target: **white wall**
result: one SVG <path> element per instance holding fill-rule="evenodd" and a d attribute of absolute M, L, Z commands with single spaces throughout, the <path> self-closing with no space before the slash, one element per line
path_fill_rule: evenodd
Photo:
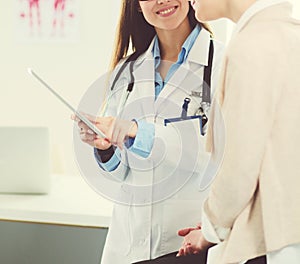
<path fill-rule="evenodd" d="M 20 0 L 0 1 L 0 77 L 0 126 L 46 126 L 50 128 L 52 148 L 53 168 L 54 172 L 66 172 L 74 174 L 78 173 L 77 167 L 74 161 L 72 138 L 73 123 L 70 119 L 70 111 L 53 97 L 48 91 L 27 74 L 27 67 L 31 67 L 43 77 L 65 97 L 76 105 L 85 91 L 94 80 L 107 70 L 109 64 L 114 38 L 116 25 L 120 7 L 120 0 L 109 1 L 87 0 L 80 0 L 80 41 L 73 43 L 20 43 L 16 40 L 15 35 L 16 30 L 14 20 L 16 13 L 15 2 Z"/>
<path fill-rule="evenodd" d="M 76 105 L 85 91 L 94 80 L 107 70 L 109 64 L 117 18 L 119 13 L 120 0 L 107 1 L 91 0 L 81 0 L 80 13 L 80 40 L 72 44 L 63 43 L 59 44 L 45 43 L 24 44 L 16 42 L 14 23 L 15 7 L 14 2 L 19 0 L 0 1 L 0 126 L 46 126 L 50 128 L 54 166 L 54 170 L 78 174 L 77 166 L 74 161 L 72 141 L 72 133 L 73 123 L 70 119 L 70 111 L 67 109 L 33 79 L 27 73 L 27 67 L 32 67 L 63 95 Z M 232 23 L 223 20 L 211 23 L 218 39 L 228 41 L 232 28 Z M 300 0 L 290 0 L 296 3 L 295 10 L 300 18 Z"/>
<path fill-rule="evenodd" d="M 222 41 L 227 44 L 230 39 L 230 38 L 235 27 L 235 24 L 230 21 L 227 19 L 219 19 L 219 20 L 211 22 L 210 23 L 210 24 L 212 27 L 216 36 L 216 39 L 218 39 Z M 293 4 L 294 8 L 293 9 L 293 15 L 294 17 L 299 19 L 300 17 L 300 0 L 287 0 L 289 1 Z"/>
<path fill-rule="evenodd" d="M 298 0 L 289 0 L 294 6 L 294 15 L 296 18 L 300 18 L 300 1 Z"/>
<path fill-rule="evenodd" d="M 76 105 L 84 92 L 94 80 L 107 70 L 109 64 L 117 17 L 119 10 L 119 0 L 109 1 L 87 0 L 80 0 L 80 40 L 72 44 L 63 43 L 59 44 L 43 43 L 23 44 L 16 42 L 14 23 L 15 7 L 14 2 L 20 0 L 0 1 L 0 104 L 0 126 L 46 126 L 50 128 L 55 169 L 76 173 L 77 169 L 73 160 L 72 141 L 72 128 L 73 124 L 68 110 L 31 77 L 27 73 L 27 67 L 32 67 L 63 95 Z"/>

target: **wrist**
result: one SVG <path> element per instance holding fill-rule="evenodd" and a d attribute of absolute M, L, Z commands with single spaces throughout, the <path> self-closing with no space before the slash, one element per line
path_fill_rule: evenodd
<path fill-rule="evenodd" d="M 216 245 L 212 243 L 205 239 L 201 230 L 199 230 L 200 234 L 197 244 L 197 249 L 200 250 L 206 250 L 214 245 Z"/>
<path fill-rule="evenodd" d="M 108 149 L 103 150 L 99 149 L 96 148 L 95 150 L 97 153 L 99 158 L 102 163 L 105 163 L 110 160 L 110 158 L 114 155 L 115 149 L 115 147 L 111 145 Z"/>

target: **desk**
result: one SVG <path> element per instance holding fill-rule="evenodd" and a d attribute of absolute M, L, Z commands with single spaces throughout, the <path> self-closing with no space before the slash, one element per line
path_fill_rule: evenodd
<path fill-rule="evenodd" d="M 22 195 L 0 194 L 0 263 L 8 264 L 51 264 L 55 263 L 60 264 L 99 264 L 102 255 L 102 251 L 112 211 L 113 204 L 98 194 L 90 188 L 83 178 L 79 176 L 57 175 L 53 175 L 50 194 L 44 195 Z"/>
<path fill-rule="evenodd" d="M 111 217 L 113 204 L 98 194 L 87 184 L 83 178 L 79 176 L 57 175 L 53 175 L 52 180 L 50 193 L 45 195 L 24 195 L 0 194 L 0 220 L 2 220 L 51 224 L 68 225 L 88 227 L 108 227 Z"/>

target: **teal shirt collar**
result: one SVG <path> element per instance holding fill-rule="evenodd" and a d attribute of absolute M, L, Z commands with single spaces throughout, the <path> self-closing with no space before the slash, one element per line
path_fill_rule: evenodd
<path fill-rule="evenodd" d="M 201 26 L 197 25 L 190 34 L 183 44 L 177 60 L 176 62 L 172 64 L 164 80 L 162 78 L 158 70 L 161 60 L 159 45 L 158 37 L 156 36 L 155 38 L 152 52 L 154 60 L 155 72 L 155 98 L 158 98 L 157 97 L 164 87 L 166 83 L 170 80 L 173 75 L 180 66 L 181 64 L 185 62 L 193 45 L 195 42 L 201 30 Z"/>

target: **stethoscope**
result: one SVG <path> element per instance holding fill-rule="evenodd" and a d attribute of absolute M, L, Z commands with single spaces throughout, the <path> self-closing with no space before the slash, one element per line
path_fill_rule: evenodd
<path fill-rule="evenodd" d="M 210 43 L 209 52 L 209 56 L 208 65 L 204 67 L 204 72 L 202 88 L 202 100 L 199 107 L 198 107 L 194 113 L 194 116 L 201 116 L 202 120 L 202 124 L 203 126 L 207 123 L 208 119 L 208 111 L 210 107 L 211 103 L 211 86 L 212 72 L 212 68 L 214 49 L 213 41 L 211 39 Z M 183 119 L 187 118 L 187 116 L 188 106 L 191 101 L 191 98 L 187 97 L 186 97 L 182 106 L 182 110 L 181 117 Z"/>
<path fill-rule="evenodd" d="M 130 80 L 127 87 L 126 91 L 128 95 L 126 96 L 127 98 L 132 91 L 134 86 L 135 79 L 133 73 L 133 68 L 135 60 L 140 56 L 140 53 L 136 52 L 135 52 L 129 56 L 122 65 L 115 77 L 110 89 L 113 91 L 115 87 L 117 82 L 120 78 L 121 75 L 124 71 L 128 64 L 129 64 Z"/>

